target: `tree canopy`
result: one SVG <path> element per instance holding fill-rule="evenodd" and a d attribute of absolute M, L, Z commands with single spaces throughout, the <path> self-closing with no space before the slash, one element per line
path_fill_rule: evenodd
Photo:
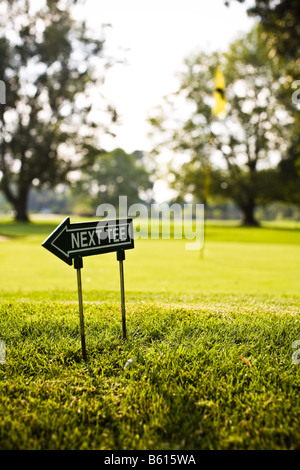
<path fill-rule="evenodd" d="M 265 38 L 273 58 L 275 60 L 282 77 L 282 81 L 278 98 L 293 115 L 294 123 L 294 130 L 292 138 L 284 160 L 280 165 L 281 179 L 285 187 L 286 200 L 293 203 L 299 204 L 300 176 L 300 115 L 299 110 L 300 101 L 298 97 L 300 86 L 300 9 L 298 0 L 255 0 L 254 5 L 248 8 L 248 14 L 259 19 L 261 25 L 265 33 Z M 224 2 L 229 5 L 233 0 Z M 294 92 L 295 88 L 298 88 L 298 93 Z M 242 3 L 246 0 L 237 0 Z M 293 99 L 296 93 L 296 100 Z"/>
<path fill-rule="evenodd" d="M 296 62 L 299 74 L 300 60 L 300 17 L 299 0 L 255 0 L 254 5 L 248 8 L 248 14 L 251 16 L 258 17 L 265 31 L 269 33 L 269 45 L 272 49 L 274 48 L 278 55 L 292 61 Z M 225 5 L 229 5 L 234 0 L 225 0 Z M 242 4 L 246 1 L 244 0 L 236 0 Z"/>
<path fill-rule="evenodd" d="M 28 0 L 5 0 L 1 2 L 0 37 L 0 78 L 6 85 L 6 104 L 0 106 L 0 188 L 15 209 L 17 220 L 28 220 L 27 207 L 28 196 L 31 187 L 49 187 L 65 181 L 72 170 L 79 170 L 84 159 L 92 154 L 92 149 L 100 147 L 100 143 L 95 139 L 96 131 L 105 130 L 105 123 L 116 119 L 116 110 L 106 105 L 101 97 L 100 87 L 105 71 L 105 63 L 103 59 L 104 40 L 101 33 L 97 37 L 88 31 L 84 22 L 74 20 L 71 12 L 77 0 L 47 0 L 40 4 L 37 10 L 35 2 Z M 99 92 L 95 95 L 96 84 Z M 95 104 L 99 112 L 95 114 Z"/>
<path fill-rule="evenodd" d="M 284 80 L 270 53 L 270 47 L 265 41 L 263 28 L 259 25 L 246 35 L 233 42 L 224 55 L 200 53 L 186 59 L 183 71 L 180 76 L 180 87 L 176 95 L 168 98 L 160 108 L 153 112 L 149 122 L 162 134 L 162 145 L 167 144 L 178 155 L 176 168 L 172 163 L 173 181 L 172 185 L 182 199 L 189 194 L 199 201 L 204 200 L 204 189 L 207 182 L 207 161 L 210 160 L 210 184 L 211 192 L 233 199 L 242 212 L 244 224 L 253 225 L 257 223 L 254 214 L 257 203 L 265 203 L 274 199 L 284 197 L 279 187 L 278 162 L 284 158 L 293 134 L 294 119 L 292 114 L 277 98 Z M 214 75 L 218 65 L 223 69 L 226 83 L 226 95 L 228 102 L 228 115 L 224 121 L 217 120 L 211 121 L 212 92 L 214 88 Z M 180 97 L 180 112 L 175 110 Z M 178 163 L 181 154 L 182 164 Z"/>
<path fill-rule="evenodd" d="M 98 154 L 92 165 L 85 169 L 81 177 L 73 187 L 73 195 L 80 198 L 86 207 L 92 207 L 95 214 L 98 205 L 103 204 L 111 204 L 116 208 L 119 204 L 119 195 L 127 196 L 127 202 L 128 206 L 138 202 L 151 202 L 152 198 L 152 191 L 153 184 L 150 173 L 147 169 L 142 152 L 136 151 L 130 154 L 126 153 L 123 149 L 118 148 L 110 152 L 103 152 Z"/>

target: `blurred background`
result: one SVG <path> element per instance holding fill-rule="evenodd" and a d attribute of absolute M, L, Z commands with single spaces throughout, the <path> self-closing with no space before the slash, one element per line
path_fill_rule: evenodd
<path fill-rule="evenodd" d="M 20 221 L 30 221 L 30 214 L 68 214 L 95 216 L 98 204 L 105 203 L 118 204 L 118 195 L 127 195 L 129 205 L 138 202 L 206 203 L 206 218 L 239 221 L 246 226 L 257 226 L 262 220 L 300 220 L 300 72 L 300 29 L 298 1 L 289 0 L 215 0 L 208 2 L 197 0 L 125 0 L 2 0 L 0 7 L 0 71 L 1 89 L 0 124 L 0 213 Z M 213 111 L 221 96 L 224 112 Z M 216 80 L 217 69 L 223 80 L 220 89 Z"/>

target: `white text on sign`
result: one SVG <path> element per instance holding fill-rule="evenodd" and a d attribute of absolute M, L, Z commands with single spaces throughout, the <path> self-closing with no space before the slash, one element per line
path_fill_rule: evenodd
<path fill-rule="evenodd" d="M 82 248 L 86 248 L 94 246 L 100 246 L 107 240 L 112 243 L 126 242 L 128 235 L 127 231 L 128 227 L 127 225 L 118 225 L 112 226 L 98 228 L 95 230 L 88 230 L 72 233 L 71 234 L 71 243 L 72 249 Z"/>

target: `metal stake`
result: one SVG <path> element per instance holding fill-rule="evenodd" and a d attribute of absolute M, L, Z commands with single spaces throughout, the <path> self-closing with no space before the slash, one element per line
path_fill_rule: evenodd
<path fill-rule="evenodd" d="M 123 260 L 125 260 L 125 254 L 124 250 L 119 250 L 121 251 L 117 251 L 117 259 L 119 262 L 120 281 L 121 299 L 122 320 L 123 339 L 126 340 L 126 326 L 125 305 L 125 300 L 124 279 Z"/>
<path fill-rule="evenodd" d="M 86 360 L 86 347 L 85 343 L 84 322 L 83 310 L 82 291 L 81 273 L 81 269 L 83 266 L 82 257 L 76 257 L 78 258 L 74 258 L 74 267 L 77 271 L 77 275 L 78 295 L 79 309 L 80 325 L 81 343 L 82 351 L 82 355 L 85 362 Z"/>

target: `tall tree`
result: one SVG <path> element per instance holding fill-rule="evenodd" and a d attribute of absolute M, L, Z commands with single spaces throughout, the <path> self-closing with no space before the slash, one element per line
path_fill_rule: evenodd
<path fill-rule="evenodd" d="M 123 149 L 118 148 L 110 152 L 105 152 L 98 154 L 93 164 L 88 166 L 82 174 L 80 180 L 74 185 L 73 190 L 74 195 L 84 195 L 86 202 L 96 211 L 97 206 L 104 203 L 111 204 L 117 208 L 119 203 L 119 195 L 127 196 L 127 202 L 128 206 L 140 201 L 147 202 L 151 202 L 153 183 L 150 173 L 146 167 L 143 153 L 137 150 L 131 154 L 126 153 Z"/>
<path fill-rule="evenodd" d="M 280 85 L 277 91 L 277 95 L 280 102 L 290 111 L 293 116 L 294 124 L 294 130 L 289 147 L 279 167 L 281 175 L 281 182 L 284 182 L 283 193 L 287 202 L 299 203 L 300 179 L 300 104 L 299 94 L 300 86 L 300 9 L 298 0 L 255 0 L 253 5 L 247 8 L 248 14 L 259 19 L 264 31 L 264 39 L 269 49 L 272 57 L 280 71 Z M 225 2 L 228 6 L 233 0 L 226 0 Z M 237 0 L 242 4 L 246 0 Z M 294 92 L 296 87 L 299 92 Z"/>
<path fill-rule="evenodd" d="M 161 110 L 150 118 L 150 122 L 166 134 L 168 143 L 173 143 L 173 150 L 187 153 L 188 160 L 174 175 L 173 187 L 182 193 L 190 193 L 199 200 L 204 184 L 207 157 L 211 158 L 211 190 L 233 199 L 242 212 L 244 225 L 256 225 L 255 210 L 258 203 L 274 196 L 271 190 L 276 178 L 276 172 L 272 171 L 266 172 L 266 168 L 274 168 L 286 149 L 293 121 L 285 108 L 281 106 L 276 98 L 276 91 L 279 85 L 275 79 L 276 67 L 269 55 L 270 50 L 264 44 L 261 27 L 255 27 L 250 33 L 234 42 L 224 56 L 200 54 L 185 61 L 185 70 L 181 77 L 181 86 L 178 94 L 186 103 L 184 107 L 181 101 L 181 113 L 176 112 L 179 118 L 175 123 L 176 111 L 169 111 L 164 117 Z M 211 123 L 211 97 L 214 86 L 214 75 L 216 68 L 220 63 L 224 71 L 229 111 L 225 121 Z M 185 120 L 181 119 L 186 114 Z"/>
<path fill-rule="evenodd" d="M 15 209 L 16 220 L 28 221 L 27 204 L 30 187 L 54 186 L 59 183 L 65 181 L 69 172 L 80 168 L 83 157 L 90 155 L 92 148 L 100 144 L 94 139 L 100 123 L 93 112 L 93 102 L 103 103 L 99 94 L 93 96 L 93 86 L 100 85 L 104 74 L 103 49 L 104 41 L 102 37 L 97 37 L 88 31 L 84 22 L 75 21 L 72 15 L 72 10 L 79 1 L 73 0 L 46 0 L 38 5 L 33 0 L 2 0 L 0 7 L 1 11 L 0 28 L 0 78 L 6 85 L 6 105 L 0 105 L 0 188 Z M 108 108 L 113 120 L 117 116 L 114 109 Z M 108 115 L 102 110 L 101 118 L 104 123 Z"/>

